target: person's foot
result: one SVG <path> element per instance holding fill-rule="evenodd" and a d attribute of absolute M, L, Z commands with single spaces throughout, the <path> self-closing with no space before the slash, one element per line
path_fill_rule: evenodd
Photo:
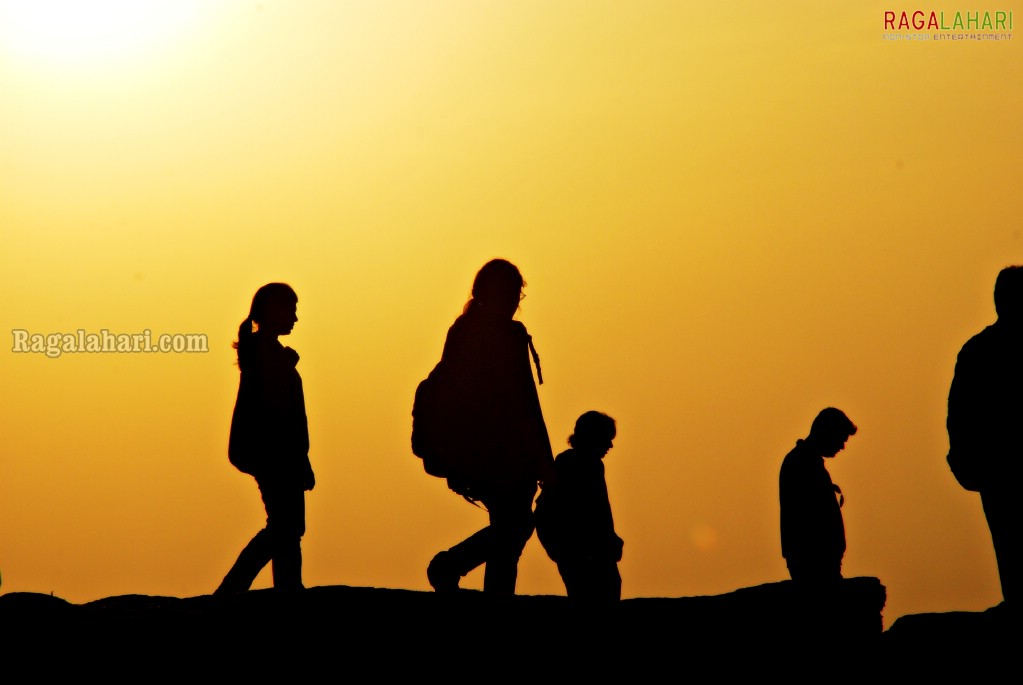
<path fill-rule="evenodd" d="M 304 591 L 306 589 L 304 585 L 300 582 L 296 584 L 275 585 L 273 589 L 279 593 L 296 593 Z"/>
<path fill-rule="evenodd" d="M 449 552 L 443 551 L 434 556 L 427 568 L 427 576 L 430 584 L 436 592 L 453 592 L 459 589 L 458 583 L 461 576 L 451 568 Z"/>
<path fill-rule="evenodd" d="M 224 580 L 212 594 L 215 596 L 226 596 L 239 595 L 243 594 L 249 590 L 249 587 L 245 586 L 241 586 L 229 578 L 225 578 Z"/>

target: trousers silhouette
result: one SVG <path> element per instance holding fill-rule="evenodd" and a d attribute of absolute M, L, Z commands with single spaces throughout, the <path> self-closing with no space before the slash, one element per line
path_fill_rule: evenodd
<path fill-rule="evenodd" d="M 514 594 L 516 585 L 518 562 L 526 544 L 534 532 L 534 523 L 532 505 L 536 490 L 535 484 L 525 484 L 519 488 L 508 488 L 482 497 L 481 501 L 489 513 L 489 525 L 442 553 L 445 567 L 459 578 L 485 563 L 483 591 L 504 594 Z"/>
<path fill-rule="evenodd" d="M 243 550 L 217 590 L 216 594 L 243 592 L 249 589 L 257 576 L 268 563 L 272 563 L 273 586 L 278 589 L 302 589 L 302 564 L 301 539 L 305 531 L 305 491 L 298 487 L 284 487 L 270 483 L 258 483 L 267 515 L 266 526 L 253 537 Z"/>

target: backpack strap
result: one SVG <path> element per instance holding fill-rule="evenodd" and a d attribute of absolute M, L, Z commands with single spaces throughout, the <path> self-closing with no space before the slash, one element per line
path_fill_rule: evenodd
<path fill-rule="evenodd" d="M 533 343 L 532 336 L 527 333 L 527 339 L 528 345 L 537 373 L 538 384 L 542 386 L 543 382 L 539 356 Z"/>

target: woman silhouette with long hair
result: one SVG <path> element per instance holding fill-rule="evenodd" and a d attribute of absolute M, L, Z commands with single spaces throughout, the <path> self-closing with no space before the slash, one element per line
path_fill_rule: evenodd
<path fill-rule="evenodd" d="M 300 356 L 294 350 L 281 344 L 277 337 L 290 334 L 297 320 L 297 294 L 288 284 L 270 283 L 260 288 L 254 296 L 248 317 L 241 323 L 235 346 L 240 374 L 239 387 L 230 430 L 229 455 L 232 464 L 255 478 L 265 507 L 267 524 L 250 540 L 214 594 L 229 594 L 247 591 L 266 563 L 272 563 L 273 587 L 280 590 L 303 589 L 301 542 L 305 529 L 305 492 L 314 488 L 315 480 L 308 456 L 309 440 L 302 381 L 296 367 Z"/>
<path fill-rule="evenodd" d="M 515 594 L 518 559 L 534 530 L 533 503 L 540 482 L 553 478 L 553 454 L 531 367 L 530 354 L 537 365 L 537 380 L 541 381 L 538 358 L 525 326 L 513 318 L 519 307 L 525 282 L 517 267 L 504 259 L 494 259 L 485 264 L 475 276 L 471 297 L 448 332 L 440 364 L 463 415 L 459 425 L 468 426 L 461 437 L 466 465 L 462 473 L 448 479 L 454 491 L 482 504 L 489 516 L 489 525 L 453 547 L 437 554 L 426 569 L 429 582 L 438 593 L 456 590 L 461 577 L 485 563 L 483 590 L 489 593 Z"/>

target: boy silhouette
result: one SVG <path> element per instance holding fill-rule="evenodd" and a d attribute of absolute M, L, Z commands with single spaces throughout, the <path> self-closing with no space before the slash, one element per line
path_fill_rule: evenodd
<path fill-rule="evenodd" d="M 847 548 L 841 507 L 844 501 L 840 489 L 833 482 L 825 466 L 824 459 L 833 457 L 843 449 L 848 438 L 857 432 L 857 428 L 841 410 L 830 407 L 821 411 L 812 423 L 809 435 L 797 441 L 795 447 L 784 457 L 779 476 L 781 547 L 792 580 L 804 584 L 820 584 L 840 580 L 842 559 Z"/>
<path fill-rule="evenodd" d="M 556 563 L 569 599 L 587 604 L 613 604 L 621 599 L 621 578 L 617 563 L 622 559 L 623 541 L 616 533 L 605 478 L 604 457 L 611 448 L 616 434 L 616 423 L 609 415 L 589 410 L 577 419 L 573 434 L 567 439 L 571 447 L 558 455 L 554 460 L 555 481 L 544 488 L 536 503 L 537 534 L 549 557 Z"/>

